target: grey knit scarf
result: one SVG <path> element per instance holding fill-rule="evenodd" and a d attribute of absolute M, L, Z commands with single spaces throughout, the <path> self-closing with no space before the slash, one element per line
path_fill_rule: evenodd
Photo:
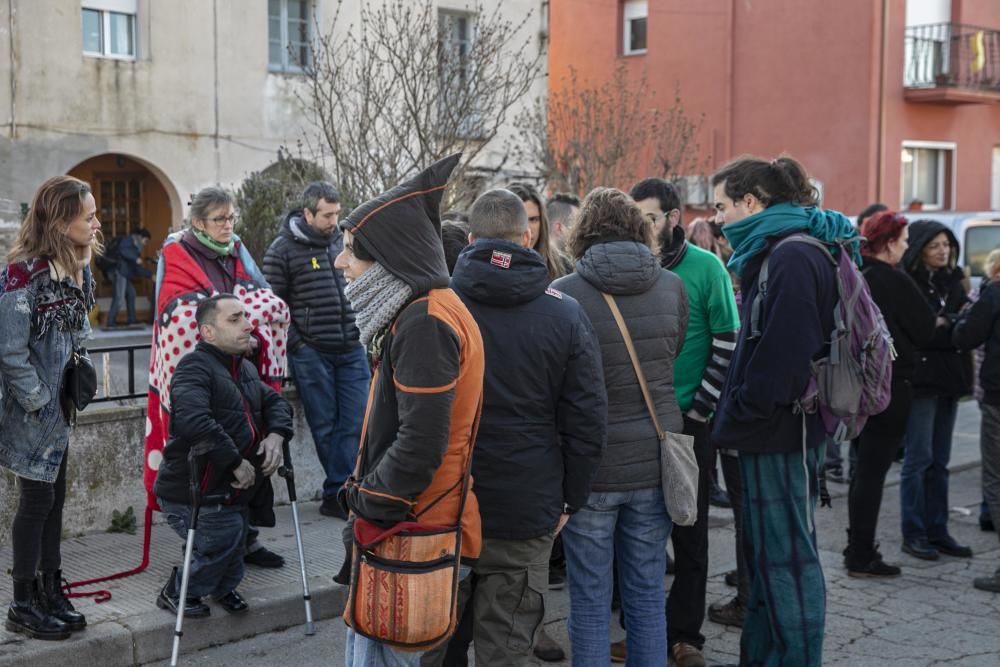
<path fill-rule="evenodd" d="M 390 324 L 412 295 L 412 288 L 387 270 L 380 263 L 376 262 L 358 278 L 347 285 L 345 292 L 356 314 L 356 323 L 359 329 L 361 342 L 367 347 L 377 333 Z"/>

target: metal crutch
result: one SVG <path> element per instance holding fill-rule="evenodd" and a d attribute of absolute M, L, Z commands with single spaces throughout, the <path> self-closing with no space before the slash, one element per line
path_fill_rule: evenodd
<path fill-rule="evenodd" d="M 189 457 L 189 472 L 190 476 L 189 485 L 191 497 L 191 517 L 187 533 L 184 555 L 181 586 L 178 597 L 177 608 L 177 613 L 171 658 L 171 667 L 176 667 L 178 659 L 184 611 L 186 604 L 190 573 L 190 567 L 201 502 L 221 503 L 226 502 L 228 495 L 202 498 L 200 492 L 200 482 L 203 468 L 200 459 L 211 447 L 211 443 L 200 443 L 192 447 Z"/>
<path fill-rule="evenodd" d="M 278 470 L 278 474 L 286 480 L 287 488 L 292 512 L 303 590 L 303 596 L 306 620 L 305 631 L 305 636 L 311 636 L 315 634 L 315 628 L 313 620 L 307 574 L 297 504 L 297 497 L 294 478 L 294 469 L 291 461 L 289 439 L 285 438 L 282 445 L 284 463 Z"/>
<path fill-rule="evenodd" d="M 191 498 L 191 518 L 188 528 L 183 561 L 182 578 L 177 604 L 177 612 L 170 667 L 177 667 L 183 619 L 186 603 L 190 572 L 190 566 L 198 519 L 201 496 L 199 486 L 201 474 L 200 473 L 199 458 L 195 453 L 195 448 L 192 449 L 189 461 L 189 468 L 190 478 L 189 483 Z"/>

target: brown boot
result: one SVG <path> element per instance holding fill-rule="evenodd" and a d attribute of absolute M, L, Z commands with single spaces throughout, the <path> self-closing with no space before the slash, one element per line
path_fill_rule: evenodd
<path fill-rule="evenodd" d="M 670 654 L 673 659 L 674 663 L 678 667 L 706 667 L 706 662 L 700 650 L 694 646 L 683 642 L 678 642 L 671 647 Z"/>

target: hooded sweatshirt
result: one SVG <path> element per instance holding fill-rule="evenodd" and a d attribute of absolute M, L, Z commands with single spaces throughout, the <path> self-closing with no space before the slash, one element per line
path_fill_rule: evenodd
<path fill-rule="evenodd" d="M 688 305 L 684 286 L 676 275 L 660 267 L 658 259 L 646 245 L 632 241 L 614 241 L 591 246 L 577 264 L 577 272 L 556 281 L 553 286 L 578 300 L 594 326 L 600 347 L 608 402 L 607 447 L 592 487 L 593 491 L 622 491 L 653 487 L 660 483 L 659 438 L 642 393 L 622 335 L 602 294 L 612 294 L 626 323 L 663 428 L 674 433 L 681 433 L 683 422 L 674 391 L 674 361 L 682 347 L 688 321 Z"/>
<path fill-rule="evenodd" d="M 920 220 L 909 224 L 909 244 L 902 261 L 902 267 L 914 280 L 934 313 L 948 321 L 946 325 L 936 326 L 930 342 L 918 348 L 913 383 L 914 397 L 950 396 L 956 398 L 972 393 L 973 371 L 971 353 L 960 351 L 952 342 L 952 332 L 960 310 L 969 301 L 964 284 L 964 271 L 957 266 L 959 245 L 956 237 L 948 227 L 936 221 Z M 948 265 L 932 273 L 923 262 L 922 253 L 925 247 L 943 231 L 952 245 Z"/>
<path fill-rule="evenodd" d="M 549 272 L 540 254 L 505 240 L 479 239 L 460 254 L 451 283 L 479 324 L 486 350 L 485 401 L 473 462 L 477 496 L 482 514 L 484 537 L 500 539 L 531 539 L 552 532 L 566 503 L 574 510 L 584 506 L 605 445 L 607 406 L 599 349 L 591 323 L 576 300 L 549 287 Z"/>
<path fill-rule="evenodd" d="M 372 382 L 355 473 L 345 484 L 346 502 L 355 515 L 387 527 L 405 520 L 431 526 L 452 526 L 462 522 L 462 557 L 467 561 L 478 558 L 481 542 L 479 510 L 470 479 L 463 501 L 463 478 L 470 463 L 482 402 L 484 363 L 483 343 L 476 322 L 456 294 L 447 287 L 449 279 L 440 238 L 439 205 L 448 177 L 460 158 L 457 154 L 436 163 L 417 176 L 356 208 L 340 225 L 359 239 L 379 264 L 411 288 L 413 296 L 387 328 Z"/>

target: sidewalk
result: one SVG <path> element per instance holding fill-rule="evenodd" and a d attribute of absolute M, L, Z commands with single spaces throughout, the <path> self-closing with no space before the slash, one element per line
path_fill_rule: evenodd
<path fill-rule="evenodd" d="M 960 406 L 952 459 L 951 506 L 965 510 L 952 512 L 952 531 L 960 541 L 971 544 L 976 555 L 972 560 L 945 558 L 931 564 L 899 553 L 898 464 L 890 472 L 879 525 L 879 537 L 886 560 L 901 565 L 904 576 L 891 580 L 848 579 L 841 563 L 846 523 L 846 485 L 830 484 L 835 506 L 817 511 L 817 527 L 828 592 L 824 666 L 926 667 L 948 663 L 965 667 L 996 667 L 1000 661 L 1000 596 L 972 589 L 971 579 L 991 573 L 1000 563 L 1000 544 L 995 533 L 980 533 L 977 524 L 979 495 L 978 411 L 972 402 Z M 186 663 L 217 667 L 285 664 L 300 667 L 343 664 L 344 624 L 336 617 L 343 608 L 346 590 L 330 581 L 342 563 L 341 521 L 320 516 L 316 502 L 299 505 L 315 620 L 334 619 L 319 625 L 317 635 L 305 642 L 302 636 L 303 610 L 290 507 L 278 507 L 278 527 L 261 531 L 264 544 L 287 558 L 282 570 L 250 569 L 241 590 L 251 604 L 251 614 L 233 618 L 213 604 L 211 618 L 187 620 L 182 645 Z M 142 574 L 103 586 L 115 596 L 103 605 L 86 599 L 74 603 L 88 617 L 89 629 L 62 643 L 28 640 L 0 629 L 0 665 L 62 666 L 111 666 L 168 663 L 175 617 L 155 607 L 154 599 L 172 567 L 181 560 L 181 541 L 163 524 L 153 528 L 150 568 Z M 128 569 L 140 563 L 141 531 L 137 535 L 93 534 L 63 541 L 66 578 L 78 580 Z M 730 511 L 711 508 L 708 603 L 731 597 L 735 591 L 725 586 L 722 575 L 734 566 L 734 534 Z M 708 663 L 736 663 L 740 632 L 706 621 L 703 626 Z M 565 622 L 570 608 L 566 589 L 547 594 L 546 629 L 565 649 L 569 647 Z M 10 600 L 10 578 L 1 577 L 0 602 Z M 610 622 L 612 641 L 623 637 L 615 615 Z M 9 548 L 0 551 L 1 562 L 10 563 Z"/>
<path fill-rule="evenodd" d="M 88 598 L 72 599 L 77 609 L 88 617 L 88 628 L 64 641 L 33 641 L 0 628 L 0 665 L 99 667 L 129 666 L 170 658 L 175 616 L 155 606 L 155 599 L 174 565 L 181 564 L 183 543 L 163 522 L 153 527 L 149 569 L 137 575 L 85 589 L 103 588 L 112 592 L 112 600 L 99 604 Z M 286 557 L 285 567 L 274 571 L 248 566 L 246 578 L 240 588 L 252 611 L 244 616 L 230 616 L 220 607 L 211 602 L 212 616 L 206 619 L 185 619 L 182 649 L 184 653 L 298 625 L 304 624 L 304 607 L 290 506 L 276 508 L 277 527 L 261 529 L 261 541 L 270 549 Z M 331 581 L 343 561 L 342 521 L 320 516 L 318 501 L 299 506 L 314 620 L 330 618 L 342 612 L 346 589 Z M 142 527 L 134 535 L 98 533 L 63 541 L 64 577 L 70 581 L 87 579 L 137 567 L 141 560 Z M 0 577 L 0 599 L 5 605 L 12 595 L 10 577 Z M 0 550 L 0 562 L 11 563 L 10 547 Z"/>

